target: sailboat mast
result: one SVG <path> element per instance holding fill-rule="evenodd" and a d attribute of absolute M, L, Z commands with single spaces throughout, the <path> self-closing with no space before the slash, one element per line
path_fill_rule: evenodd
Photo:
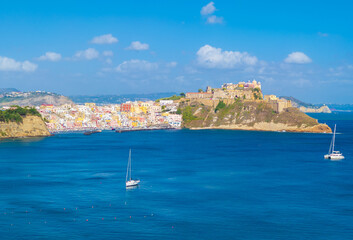
<path fill-rule="evenodd" d="M 334 151 L 335 139 L 336 128 L 336 124 L 335 123 L 334 132 L 333 138 L 332 142 L 333 140 L 332 145 L 332 153 Z"/>

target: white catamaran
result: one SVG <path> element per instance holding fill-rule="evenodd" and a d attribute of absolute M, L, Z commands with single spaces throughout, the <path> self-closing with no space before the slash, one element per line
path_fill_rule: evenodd
<path fill-rule="evenodd" d="M 335 145 L 335 139 L 336 129 L 336 125 L 335 123 L 334 132 L 330 146 L 328 154 L 324 155 L 325 160 L 326 159 L 335 160 L 340 160 L 344 159 L 344 156 L 339 151 L 335 151 L 334 149 Z"/>
<path fill-rule="evenodd" d="M 129 157 L 128 161 L 126 177 L 126 185 L 127 189 L 129 187 L 133 187 L 138 185 L 140 181 L 141 180 L 132 180 L 131 171 L 131 148 L 129 152 Z"/>

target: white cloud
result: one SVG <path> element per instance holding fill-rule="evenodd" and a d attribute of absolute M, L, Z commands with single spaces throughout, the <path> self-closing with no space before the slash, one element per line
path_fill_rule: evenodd
<path fill-rule="evenodd" d="M 307 55 L 302 52 L 293 52 L 288 55 L 288 56 L 284 61 L 287 63 L 296 63 L 300 64 L 311 63 L 312 61 Z"/>
<path fill-rule="evenodd" d="M 81 51 L 76 52 L 76 54 L 74 56 L 77 58 L 85 59 L 90 60 L 97 58 L 98 58 L 99 54 L 99 52 L 93 48 L 88 48 L 88 49 Z"/>
<path fill-rule="evenodd" d="M 214 5 L 214 2 L 211 2 L 207 4 L 208 5 L 203 6 L 200 13 L 202 14 L 200 15 L 208 15 L 214 13 L 214 12 L 216 9 Z"/>
<path fill-rule="evenodd" d="M 112 51 L 103 51 L 102 55 L 103 53 L 103 56 L 113 56 L 114 55 Z"/>
<path fill-rule="evenodd" d="M 29 72 L 33 72 L 37 69 L 38 65 L 30 62 L 29 61 L 25 61 L 22 63 L 22 67 L 23 71 Z"/>
<path fill-rule="evenodd" d="M 53 52 L 46 52 L 45 55 L 40 56 L 38 59 L 38 60 L 47 61 L 45 60 L 52 61 L 59 61 L 61 58 L 61 54 Z"/>
<path fill-rule="evenodd" d="M 116 69 L 116 71 L 124 73 L 124 72 L 139 71 L 150 71 L 158 69 L 158 64 L 156 63 L 152 63 L 145 60 L 140 60 L 132 59 L 134 60 L 125 61 L 117 66 Z"/>
<path fill-rule="evenodd" d="M 113 34 L 107 34 L 105 35 L 97 36 L 92 39 L 91 43 L 98 44 L 108 44 L 117 43 L 118 41 L 119 40 L 111 35 Z"/>
<path fill-rule="evenodd" d="M 247 52 L 229 51 L 224 51 L 220 48 L 216 48 L 209 45 L 205 45 L 198 50 L 197 54 L 197 60 L 200 65 L 205 67 L 212 68 L 233 68 L 239 65 L 254 65 L 257 63 L 258 59 L 254 56 L 249 55 Z"/>
<path fill-rule="evenodd" d="M 5 57 L 0 56 L 0 71 L 18 71 L 33 72 L 37 69 L 38 65 L 30 62 L 29 61 L 19 62 L 13 59 Z"/>
<path fill-rule="evenodd" d="M 144 50 L 148 50 L 149 48 L 149 44 L 138 42 L 140 41 L 133 41 L 127 49 L 130 50 L 135 50 L 139 51 Z"/>
<path fill-rule="evenodd" d="M 223 17 L 218 17 L 214 15 L 210 16 L 207 18 L 207 23 L 212 24 L 219 24 L 223 23 Z"/>

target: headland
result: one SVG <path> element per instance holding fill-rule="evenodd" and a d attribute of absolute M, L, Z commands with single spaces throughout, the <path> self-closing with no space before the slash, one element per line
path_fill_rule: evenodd
<path fill-rule="evenodd" d="M 37 110 L 33 108 L 25 108 L 14 106 L 0 112 L 0 139 L 7 138 L 14 138 L 37 137 L 45 137 L 51 135 L 47 128 L 46 124 Z"/>

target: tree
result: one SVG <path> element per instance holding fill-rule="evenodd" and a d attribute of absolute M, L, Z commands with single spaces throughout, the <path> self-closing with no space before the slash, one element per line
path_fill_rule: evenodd
<path fill-rule="evenodd" d="M 201 89 L 199 89 L 198 92 L 201 93 L 204 91 Z"/>
<path fill-rule="evenodd" d="M 182 97 L 185 97 L 185 93 L 181 92 L 183 93 L 180 93 L 181 98 Z"/>

